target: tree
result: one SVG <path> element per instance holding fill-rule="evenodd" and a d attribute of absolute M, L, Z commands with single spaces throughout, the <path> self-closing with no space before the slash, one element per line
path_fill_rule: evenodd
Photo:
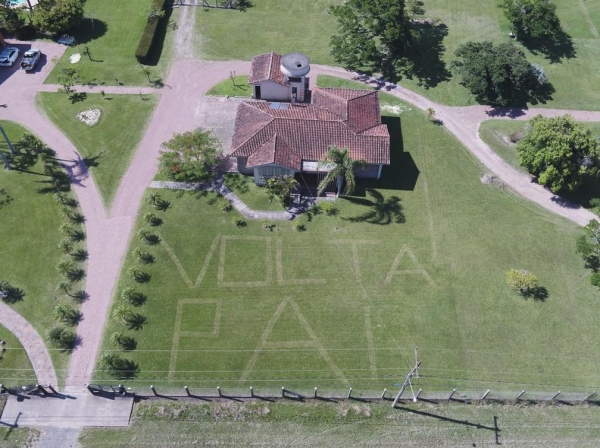
<path fill-rule="evenodd" d="M 504 12 L 505 17 L 508 19 L 512 26 L 513 32 L 519 37 L 523 39 L 543 37 L 556 37 L 560 34 L 561 30 L 560 20 L 556 14 L 556 5 L 552 4 L 549 0 L 504 0 L 500 7 Z"/>
<path fill-rule="evenodd" d="M 297 187 L 298 183 L 293 176 L 286 176 L 277 176 L 267 179 L 265 183 L 265 190 L 269 198 L 270 203 L 276 198 L 281 203 L 283 207 L 288 207 L 291 203 L 291 192 Z"/>
<path fill-rule="evenodd" d="M 325 157 L 325 161 L 320 163 L 321 167 L 326 167 L 331 169 L 320 183 L 318 187 L 318 195 L 322 194 L 328 185 L 335 181 L 337 188 L 336 198 L 340 196 L 340 194 L 347 195 L 352 193 L 355 188 L 355 179 L 354 170 L 357 165 L 363 167 L 367 163 L 362 160 L 354 160 L 350 157 L 348 149 L 339 149 L 335 146 L 330 146 Z M 342 193 L 342 187 L 345 180 L 346 186 Z"/>
<path fill-rule="evenodd" d="M 600 271 L 600 223 L 596 220 L 591 220 L 584 228 L 585 234 L 578 238 L 576 244 L 576 252 L 581 255 L 585 262 L 586 267 L 597 273 Z M 594 279 L 592 279 L 592 284 L 594 284 Z"/>
<path fill-rule="evenodd" d="M 60 86 L 57 91 L 60 93 L 65 93 L 71 100 L 72 96 L 76 91 L 73 87 L 77 80 L 79 74 L 77 70 L 73 69 L 63 69 L 62 74 L 58 78 L 58 82 Z"/>
<path fill-rule="evenodd" d="M 526 270 L 520 270 L 512 269 L 507 272 L 507 282 L 513 289 L 517 290 L 520 294 L 524 295 L 528 295 L 534 292 L 538 286 L 538 277 Z"/>
<path fill-rule="evenodd" d="M 405 0 L 349 0 L 338 6 L 331 6 L 329 12 L 337 18 L 338 33 L 331 38 L 331 53 L 336 61 L 351 70 L 364 70 L 371 73 L 380 72 L 383 76 L 391 81 L 396 81 L 410 66 L 406 57 L 411 46 L 415 40 L 411 29 L 411 25 L 406 11 Z"/>
<path fill-rule="evenodd" d="M 220 152 L 220 144 L 218 139 L 209 131 L 203 131 L 197 128 L 195 131 L 182 134 L 175 134 L 173 138 L 161 146 L 166 150 L 161 151 L 160 160 L 160 170 L 172 180 L 183 182 L 204 182 L 212 179 L 212 171 L 218 160 L 218 156 Z"/>
<path fill-rule="evenodd" d="M 70 28 L 80 23 L 84 16 L 83 0 L 40 0 L 31 14 L 31 18 L 33 25 L 41 31 L 53 34 L 57 34 Z"/>
<path fill-rule="evenodd" d="M 530 130 L 517 144 L 516 148 L 520 164 L 528 170 L 532 175 L 537 176 L 539 184 L 547 186 L 554 192 L 567 191 L 571 192 L 577 190 L 586 178 L 590 178 L 598 173 L 598 165 L 600 153 L 599 144 L 589 127 L 574 121 L 572 117 L 568 115 L 554 118 L 545 118 L 539 115 L 529 120 Z"/>
<path fill-rule="evenodd" d="M 11 5 L 11 0 L 0 0 L 0 27 L 1 27 L 10 33 L 14 33 L 25 24 L 24 20 L 18 10 Z"/>
<path fill-rule="evenodd" d="M 462 77 L 461 84 L 471 91 L 479 102 L 495 105 L 506 106 L 528 95 L 539 86 L 532 66 L 527 60 L 524 53 L 514 45 L 510 43 L 502 43 L 496 46 L 490 41 L 482 42 L 468 42 L 459 46 L 454 55 L 461 59 L 452 61 L 451 66 L 453 72 Z"/>

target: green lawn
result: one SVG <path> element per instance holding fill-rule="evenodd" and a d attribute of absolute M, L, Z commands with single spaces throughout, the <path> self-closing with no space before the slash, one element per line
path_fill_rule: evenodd
<path fill-rule="evenodd" d="M 384 118 L 392 133 L 392 165 L 384 169 L 380 182 L 361 182 L 354 198 L 338 200 L 339 215 L 299 217 L 308 230 L 297 233 L 292 222 L 280 222 L 272 233 L 255 221 L 240 229 L 209 197 L 161 190 L 160 195 L 172 204 L 167 212 L 155 211 L 164 221 L 160 228 L 150 228 L 164 240 L 148 250 L 155 255 L 155 264 L 139 266 L 152 277 L 147 284 L 134 285 L 148 297 L 146 303 L 133 311 L 148 319 L 142 330 L 130 330 L 112 319 L 106 330 L 104 350 L 112 350 L 107 339 L 116 330 L 137 339 L 137 349 L 120 355 L 133 361 L 140 370 L 133 385 L 144 386 L 209 388 L 275 390 L 279 388 L 341 390 L 351 385 L 355 390 L 392 390 L 414 362 L 413 346 L 418 346 L 423 369 L 417 387 L 429 390 L 469 389 L 596 390 L 600 380 L 595 361 L 600 334 L 595 323 L 600 303 L 574 247 L 580 228 L 506 191 L 480 182 L 481 165 L 443 128 L 428 121 L 423 113 L 386 95 L 383 103 L 397 108 L 397 115 Z M 545 301 L 523 299 L 507 287 L 505 274 L 511 267 L 533 271 L 550 294 Z M 122 275 L 117 291 L 135 284 L 126 273 Z M 399 202 L 407 222 L 403 224 L 394 223 Z M 114 381 L 107 372 L 97 372 L 94 380 Z M 135 262 L 130 255 L 125 261 L 123 273 Z M 153 209 L 146 203 L 139 216 Z M 145 245 L 135 239 L 131 248 Z M 149 227 L 141 219 L 137 227 Z M 393 222 L 385 224 L 388 213 Z"/>
<path fill-rule="evenodd" d="M 8 281 L 12 286 L 22 289 L 25 294 L 23 298 L 10 306 L 28 320 L 43 338 L 49 328 L 57 325 L 53 315 L 54 307 L 60 302 L 55 288 L 61 279 L 54 267 L 63 257 L 57 247 L 63 237 L 59 231 L 59 226 L 65 221 L 60 215 L 58 204 L 53 200 L 52 194 L 40 192 L 48 187 L 48 177 L 42 173 L 42 165 L 39 161 L 26 172 L 0 170 L 0 200 L 5 201 L 9 196 L 10 200 L 7 204 L 0 205 L 0 232 L 3 236 L 0 264 L 1 279 Z M 50 354 L 60 382 L 64 379 L 64 371 L 69 360 L 69 355 L 59 350 L 51 350 Z M 13 144 L 19 141 L 25 129 L 17 124 L 3 121 L 2 124 Z M 6 146 L 3 140 L 0 144 L 0 150 L 7 154 Z M 6 380 L 5 384 L 20 383 L 21 379 L 13 381 Z"/>
<path fill-rule="evenodd" d="M 292 2 L 283 2 L 279 0 L 252 0 L 253 6 L 243 13 L 238 11 L 212 8 L 196 9 L 196 32 L 200 34 L 198 50 L 201 58 L 212 60 L 249 60 L 253 55 L 275 51 L 280 53 L 303 52 L 309 55 L 313 63 L 333 64 L 334 62 L 329 50 L 329 39 L 335 29 L 335 20 L 327 11 L 328 6 L 341 4 L 342 0 L 296 0 Z"/>
<path fill-rule="evenodd" d="M 148 81 L 135 57 L 135 52 L 144 27 L 151 0 L 132 0 L 125 2 L 117 0 L 86 0 L 85 5 L 85 14 L 87 18 L 72 33 L 79 45 L 67 49 L 60 61 L 44 82 L 49 83 L 57 83 L 63 68 L 76 68 L 80 73 L 80 83 L 88 83 L 114 85 L 119 83 L 127 85 L 147 85 Z M 178 21 L 179 9 L 172 9 L 167 12 L 168 17 L 161 33 L 166 34 L 162 48 L 156 55 L 161 57 L 150 64 L 152 86 L 157 80 L 164 81 L 172 58 L 173 50 L 173 25 Z M 70 64 L 69 57 L 75 53 L 81 53 L 81 60 L 76 64 Z M 84 53 L 88 47 L 91 59 Z"/>
<path fill-rule="evenodd" d="M 36 441 L 38 435 L 38 431 L 34 429 L 22 427 L 15 428 L 2 425 L 0 425 L 0 441 L 2 442 L 2 446 L 6 448 L 21 448 L 31 446 L 30 444 Z M 0 396 L 0 416 L 5 405 L 6 399 L 4 396 Z"/>
<path fill-rule="evenodd" d="M 103 99 L 100 94 L 89 94 L 84 101 L 71 103 L 65 94 L 42 92 L 37 95 L 37 105 L 71 141 L 78 150 L 92 173 L 106 205 L 109 206 L 123 176 L 126 171 L 142 137 L 157 101 L 157 97 L 153 95 L 106 95 L 107 99 Z M 98 123 L 91 127 L 81 122 L 75 115 L 89 109 L 100 109 L 102 114 Z"/>
<path fill-rule="evenodd" d="M 15 336 L 7 329 L 0 325 L 0 339 L 6 343 L 0 346 L 0 350 L 5 349 L 4 353 L 0 353 L 0 384 L 15 385 L 36 384 L 36 377 L 26 352 L 21 344 Z"/>
<path fill-rule="evenodd" d="M 256 0 L 246 14 L 225 10 L 210 9 L 197 11 L 197 30 L 202 36 L 201 54 L 203 58 L 216 60 L 239 59 L 247 60 L 257 54 L 272 51 L 283 53 L 297 51 L 307 53 L 314 63 L 336 65 L 330 53 L 329 41 L 336 28 L 335 18 L 327 13 L 328 5 L 342 3 L 338 0 L 315 1 L 311 0 L 298 0 L 291 4 L 274 0 Z M 401 84 L 439 103 L 458 106 L 476 104 L 471 95 L 449 72 L 449 64 L 458 46 L 468 41 L 492 40 L 498 43 L 512 41 L 508 36 L 510 26 L 496 2 L 484 2 L 476 0 L 430 0 L 425 2 L 426 16 L 442 20 L 446 28 L 428 28 L 416 60 L 421 77 L 401 80 Z M 600 28 L 600 0 L 556 0 L 558 14 L 565 30 L 572 38 L 575 57 L 551 61 L 539 52 L 535 54 L 523 47 L 529 61 L 543 66 L 555 90 L 547 104 L 536 104 L 542 107 L 594 110 L 600 110 L 600 53 L 599 38 L 594 37 L 586 19 L 586 13 L 596 28 Z"/>
<path fill-rule="evenodd" d="M 337 403 L 317 402 L 297 403 L 287 402 L 270 402 L 240 403 L 230 402 L 196 403 L 142 402 L 135 406 L 131 427 L 120 429 L 84 429 L 79 440 L 83 447 L 122 447 L 134 445 L 193 445 L 198 444 L 248 446 L 252 445 L 317 447 L 382 446 L 388 447 L 403 446 L 438 447 L 443 446 L 492 446 L 498 444 L 507 446 L 536 447 L 546 444 L 562 446 L 595 447 L 600 434 L 597 423 L 597 408 L 593 406 L 549 406 L 453 405 L 411 404 L 392 411 L 388 403 L 341 402 Z"/>
<path fill-rule="evenodd" d="M 212 87 L 207 93 L 207 95 L 223 96 L 244 97 L 252 97 L 252 91 L 251 87 L 248 83 L 248 76 L 246 75 L 244 76 L 235 76 L 235 87 L 230 79 L 225 80 Z"/>

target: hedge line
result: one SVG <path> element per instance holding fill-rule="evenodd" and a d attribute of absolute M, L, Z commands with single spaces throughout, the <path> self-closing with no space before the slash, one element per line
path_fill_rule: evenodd
<path fill-rule="evenodd" d="M 140 63 L 147 63 L 152 53 L 157 29 L 161 19 L 148 17 L 146 25 L 141 37 L 135 53 L 135 56 Z M 153 8 L 163 12 L 166 0 L 153 0 Z"/>

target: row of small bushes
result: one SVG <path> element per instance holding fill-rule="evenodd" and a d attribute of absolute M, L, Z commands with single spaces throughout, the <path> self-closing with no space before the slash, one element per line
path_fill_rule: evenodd
<path fill-rule="evenodd" d="M 148 15 L 147 22 L 141 37 L 137 48 L 135 54 L 136 59 L 143 64 L 148 63 L 151 56 L 159 24 L 163 15 L 164 8 L 166 0 L 153 0 L 150 14 Z"/>

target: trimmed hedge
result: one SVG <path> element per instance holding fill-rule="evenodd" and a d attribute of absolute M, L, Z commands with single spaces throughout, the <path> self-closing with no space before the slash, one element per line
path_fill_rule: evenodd
<path fill-rule="evenodd" d="M 148 62 L 153 50 L 157 29 L 159 24 L 162 19 L 160 18 L 156 18 L 148 17 L 146 25 L 141 37 L 137 48 L 135 54 L 136 59 L 143 64 Z M 153 0 L 153 8 L 163 11 L 166 0 Z"/>

